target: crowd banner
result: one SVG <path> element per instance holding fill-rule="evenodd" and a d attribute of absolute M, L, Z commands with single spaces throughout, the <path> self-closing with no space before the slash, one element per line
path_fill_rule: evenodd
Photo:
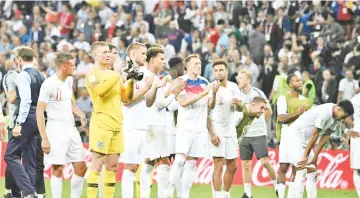
<path fill-rule="evenodd" d="M 350 168 L 350 156 L 348 151 L 342 150 L 333 150 L 329 151 L 322 151 L 319 156 L 318 165 L 318 188 L 339 189 L 348 189 L 350 190 L 355 188 L 352 179 L 352 171 Z M 213 170 L 213 164 L 211 159 L 205 158 L 197 160 L 197 169 L 195 183 L 198 184 L 210 184 Z M 253 157 L 252 170 L 252 183 L 256 186 L 272 186 L 272 182 L 268 175 L 266 170 L 262 165 L 260 161 Z M 269 149 L 269 159 L 276 172 L 279 170 L 278 155 L 278 149 Z M 6 164 L 4 160 L 4 155 L 7 143 L 5 142 L 1 142 L 0 153 L 1 159 L 0 168 L 1 170 L 0 177 L 3 178 L 5 173 Z M 238 168 L 234 180 L 234 185 L 243 185 L 242 178 L 241 162 L 238 158 Z M 73 168 L 71 164 L 66 164 L 63 170 L 64 174 L 63 175 L 64 179 L 71 179 L 73 172 Z M 87 144 L 83 144 L 86 155 L 85 160 L 88 167 L 89 167 L 91 160 L 91 156 Z M 47 179 L 51 177 L 51 165 L 45 165 L 44 176 Z M 117 173 L 117 181 L 121 181 L 122 174 L 124 166 L 120 162 Z M 290 176 L 290 169 L 287 175 L 288 179 Z M 156 172 L 154 178 L 154 182 L 156 182 Z"/>

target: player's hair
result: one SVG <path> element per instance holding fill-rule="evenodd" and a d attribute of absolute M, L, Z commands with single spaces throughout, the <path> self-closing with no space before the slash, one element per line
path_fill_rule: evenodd
<path fill-rule="evenodd" d="M 246 75 L 248 79 L 252 80 L 252 73 L 246 70 L 242 70 L 238 73 L 241 74 L 239 73 Z"/>
<path fill-rule="evenodd" d="M 70 54 L 65 52 L 61 52 L 57 54 L 56 55 L 56 56 L 54 60 L 55 64 L 57 68 L 60 68 L 62 64 L 63 64 L 70 60 L 72 60 L 75 58 Z"/>
<path fill-rule="evenodd" d="M 164 54 L 164 52 L 161 48 L 157 47 L 152 47 L 148 49 L 147 52 L 147 56 L 146 61 L 149 62 L 150 62 L 151 58 L 153 58 L 157 56 L 157 55 L 161 53 L 162 54 Z"/>
<path fill-rule="evenodd" d="M 289 75 L 288 76 L 286 80 L 288 86 L 289 85 L 293 77 L 297 77 L 298 76 L 294 73 Z"/>
<path fill-rule="evenodd" d="M 93 54 L 95 50 L 95 49 L 101 46 L 101 47 L 105 46 L 109 47 L 109 43 L 108 43 L 104 41 L 98 41 L 94 42 L 91 46 L 91 48 L 90 52 L 92 56 L 95 54 Z"/>
<path fill-rule="evenodd" d="M 131 44 L 128 46 L 128 47 L 126 52 L 128 56 L 130 55 L 132 51 L 141 48 L 139 47 L 144 47 L 146 48 L 145 44 L 136 42 Z"/>
<path fill-rule="evenodd" d="M 253 98 L 251 102 L 252 103 L 262 103 L 266 104 L 267 102 L 268 101 L 264 98 L 260 96 L 257 96 Z"/>
<path fill-rule="evenodd" d="M 217 59 L 213 62 L 212 66 L 213 68 L 218 65 L 224 65 L 227 70 L 228 66 L 228 65 L 225 59 Z"/>
<path fill-rule="evenodd" d="M 354 114 L 354 108 L 351 102 L 351 101 L 344 99 L 345 100 L 341 100 L 338 104 L 338 106 L 342 108 L 346 114 L 347 113 L 350 116 Z"/>
<path fill-rule="evenodd" d="M 184 60 L 185 66 L 187 66 L 187 64 L 192 60 L 190 59 L 196 58 L 200 59 L 200 57 L 196 54 L 191 54 L 187 56 Z"/>
<path fill-rule="evenodd" d="M 161 46 L 157 44 L 152 44 L 154 43 L 147 42 L 145 45 L 147 49 L 151 48 L 152 47 L 157 47 L 161 48 Z"/>
<path fill-rule="evenodd" d="M 18 57 L 22 59 L 24 61 L 28 62 L 32 62 L 34 58 L 34 51 L 31 47 L 25 46 L 21 47 L 20 47 L 17 53 L 18 53 Z"/>
<path fill-rule="evenodd" d="M 181 57 L 176 56 L 171 58 L 170 58 L 168 62 L 168 64 L 171 70 L 171 68 L 179 67 L 182 63 L 183 65 L 183 61 Z"/>

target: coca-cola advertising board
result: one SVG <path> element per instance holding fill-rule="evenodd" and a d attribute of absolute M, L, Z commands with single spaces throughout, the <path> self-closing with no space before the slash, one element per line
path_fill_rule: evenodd
<path fill-rule="evenodd" d="M 346 189 L 354 189 L 352 178 L 352 171 L 350 168 L 350 157 L 348 151 L 336 150 L 324 151 L 319 155 L 318 170 L 319 175 L 318 180 L 318 184 L 319 188 Z M 211 177 L 213 169 L 213 164 L 211 160 L 212 159 L 205 158 L 197 160 L 197 169 L 195 183 L 198 184 L 211 184 Z M 272 186 L 272 182 L 268 175 L 266 170 L 262 165 L 260 161 L 253 157 L 252 170 L 252 183 L 256 186 Z M 270 162 L 277 172 L 279 168 L 278 157 L 278 149 L 269 149 L 269 156 Z M 0 177 L 4 177 L 6 164 L 4 161 L 4 154 L 7 143 L 1 142 L 0 152 L 1 154 L 0 170 L 1 169 Z M 238 158 L 238 167 L 234 180 L 234 185 L 243 185 L 242 179 L 241 162 Z M 73 172 L 72 164 L 67 164 L 64 168 L 64 179 L 71 179 Z M 85 161 L 89 168 L 91 157 L 87 144 L 83 144 L 86 154 Z M 46 165 L 44 173 L 44 177 L 48 179 L 51 175 L 51 165 Z M 117 174 L 117 181 L 121 180 L 123 169 L 123 164 L 119 162 L 119 166 Z M 290 175 L 290 169 L 287 175 L 288 179 Z M 156 172 L 153 180 L 156 182 Z"/>

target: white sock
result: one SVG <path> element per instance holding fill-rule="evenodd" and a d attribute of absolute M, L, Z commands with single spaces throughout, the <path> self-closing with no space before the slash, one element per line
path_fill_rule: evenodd
<path fill-rule="evenodd" d="M 282 183 L 279 183 L 277 186 L 278 198 L 285 198 L 285 195 L 286 185 Z"/>
<path fill-rule="evenodd" d="M 223 198 L 230 198 L 230 190 L 229 192 L 223 191 L 222 190 Z"/>
<path fill-rule="evenodd" d="M 152 171 L 154 167 L 151 165 L 147 164 L 143 164 L 142 167 L 140 175 L 140 197 L 143 198 L 149 198 L 150 194 L 151 176 Z"/>
<path fill-rule="evenodd" d="M 354 170 L 353 175 L 353 179 L 354 185 L 356 189 L 358 196 L 359 198 L 360 196 L 360 174 L 358 174 L 359 170 Z"/>
<path fill-rule="evenodd" d="M 317 174 L 318 174 L 316 170 L 315 172 L 309 173 L 307 173 L 306 188 L 307 194 L 307 198 L 316 198 L 317 196 Z"/>
<path fill-rule="evenodd" d="M 99 198 L 103 198 L 104 196 L 103 187 L 102 183 L 103 185 L 103 178 L 105 167 L 103 164 L 102 168 L 101 172 L 100 172 L 98 189 L 98 194 Z"/>
<path fill-rule="evenodd" d="M 304 188 L 305 178 L 307 170 L 305 169 L 301 170 L 296 171 L 296 174 L 294 182 L 294 192 L 295 198 L 303 198 Z"/>
<path fill-rule="evenodd" d="M 182 184 L 181 183 L 182 187 L 181 198 L 189 198 L 190 192 L 193 182 L 196 177 L 196 160 L 188 160 L 185 162 L 183 175 L 181 180 Z"/>
<path fill-rule="evenodd" d="M 161 198 L 165 197 L 164 191 L 165 191 L 169 183 L 169 178 L 170 166 L 167 164 L 161 164 L 157 166 L 157 175 L 158 181 L 157 179 L 158 187 L 158 197 Z"/>
<path fill-rule="evenodd" d="M 182 197 L 181 196 L 181 179 L 183 174 L 184 168 L 182 165 L 180 168 L 180 176 L 178 180 L 176 182 L 176 193 L 178 198 Z"/>
<path fill-rule="evenodd" d="M 122 177 L 121 185 L 122 193 L 122 197 L 126 198 L 130 198 L 134 197 L 133 186 L 133 185 L 135 178 L 135 173 L 127 169 L 124 169 Z"/>
<path fill-rule="evenodd" d="M 82 193 L 84 181 L 84 177 L 81 177 L 75 174 L 72 175 L 71 184 L 71 198 L 80 198 Z"/>
<path fill-rule="evenodd" d="M 180 175 L 183 170 L 183 166 L 185 161 L 185 156 L 179 154 L 175 156 L 175 159 L 170 170 L 169 181 L 169 185 L 167 190 L 166 191 L 166 196 L 169 197 L 173 197 L 173 195 L 175 188 L 176 184 L 178 183 L 180 179 Z M 177 197 L 181 197 L 181 195 L 178 191 L 177 193 Z"/>
<path fill-rule="evenodd" d="M 294 182 L 288 182 L 288 191 L 287 198 L 294 198 Z"/>
<path fill-rule="evenodd" d="M 222 192 L 220 191 L 214 191 L 214 198 L 222 198 Z"/>
<path fill-rule="evenodd" d="M 50 182 L 51 192 L 53 198 L 61 198 L 62 196 L 62 178 L 57 177 L 53 175 L 52 174 Z"/>
<path fill-rule="evenodd" d="M 244 183 L 244 191 L 246 195 L 250 198 L 251 198 L 252 194 L 251 193 L 251 183 Z"/>

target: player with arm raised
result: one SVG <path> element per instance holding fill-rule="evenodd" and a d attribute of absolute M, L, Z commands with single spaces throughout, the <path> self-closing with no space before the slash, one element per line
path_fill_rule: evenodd
<path fill-rule="evenodd" d="M 75 60 L 70 54 L 64 53 L 58 53 L 55 58 L 55 64 L 57 68 L 56 74 L 45 80 L 41 87 L 36 113 L 37 119 L 37 124 L 42 140 L 42 148 L 45 154 L 45 163 L 52 165 L 52 175 L 50 185 L 53 198 L 61 198 L 62 190 L 62 182 L 63 168 L 66 163 L 71 162 L 74 168 L 74 172 L 71 183 L 71 198 L 79 198 L 82 193 L 84 178 L 87 168 L 85 162 L 85 154 L 80 135 L 76 128 L 73 113 L 77 116 L 81 118 L 81 122 L 83 126 L 87 124 L 86 116 L 77 106 L 72 99 L 73 92 L 72 88 L 73 82 L 72 76 L 75 68 Z M 45 113 L 46 111 L 48 120 L 45 127 Z"/>
<path fill-rule="evenodd" d="M 204 78 L 200 76 L 201 72 L 201 59 L 196 55 L 190 55 L 184 60 L 187 73 L 183 78 L 186 82 L 185 89 L 176 98 L 179 104 L 178 123 L 176 141 L 176 156 L 170 172 L 170 183 L 166 193 L 166 197 L 172 197 L 177 181 L 181 178 L 181 183 L 182 189 L 180 197 L 186 198 L 189 197 L 191 187 L 196 175 L 196 160 L 200 157 L 205 157 L 207 145 L 208 135 L 206 132 L 209 100 L 208 94 L 213 85 L 214 84 L 209 85 L 208 81 Z M 184 166 L 184 171 L 182 177 L 180 177 L 181 166 Z"/>
<path fill-rule="evenodd" d="M 106 69 L 110 62 L 110 53 L 109 44 L 105 42 L 94 42 L 91 47 L 91 54 L 94 60 L 94 66 L 85 78 L 86 87 L 93 103 L 94 110 L 91 117 L 89 132 L 89 144 L 92 154 L 92 160 L 87 183 L 87 197 L 92 198 L 97 196 L 99 176 L 103 164 L 105 164 L 103 183 L 104 197 L 113 197 L 115 187 L 117 166 L 118 168 L 119 155 L 124 151 L 123 128 L 123 118 L 121 106 L 122 102 L 128 102 L 132 100 L 133 96 L 133 90 L 134 82 L 131 78 L 125 86 L 120 79 L 120 76 L 116 72 Z"/>
<path fill-rule="evenodd" d="M 269 102 L 267 102 L 266 110 L 264 114 L 259 118 L 255 118 L 250 127 L 246 132 L 242 134 L 242 141 L 239 141 L 240 154 L 240 158 L 242 161 L 242 166 L 243 170 L 242 175 L 244 183 L 244 189 L 245 193 L 242 198 L 251 198 L 251 167 L 253 155 L 255 153 L 257 159 L 261 161 L 263 166 L 265 167 L 275 187 L 276 187 L 277 183 L 276 178 L 276 173 L 272 165 L 270 164 L 268 156 L 267 131 L 267 126 L 266 122 L 271 118 L 272 112 Z M 243 70 L 238 73 L 237 79 L 240 90 L 240 99 L 243 103 L 248 104 L 257 96 L 259 96 L 267 100 L 265 94 L 260 90 L 256 88 L 251 86 L 252 75 L 249 71 Z"/>
<path fill-rule="evenodd" d="M 121 183 L 122 193 L 122 197 L 133 197 L 134 195 L 133 185 L 135 180 L 135 175 L 139 168 L 139 165 L 144 162 L 144 158 L 146 134 L 148 123 L 148 108 L 146 107 L 145 94 L 150 90 L 152 81 L 150 83 L 147 77 L 150 72 L 146 67 L 147 49 L 145 45 L 141 43 L 132 43 L 127 49 L 128 58 L 132 61 L 134 67 L 138 68 L 139 72 L 143 72 L 144 75 L 142 80 L 135 82 L 134 87 L 133 100 L 123 104 L 124 120 L 124 128 L 125 150 L 122 157 L 122 161 L 124 164 L 124 169 Z"/>
<path fill-rule="evenodd" d="M 304 113 L 284 131 L 290 138 L 287 139 L 287 144 L 292 146 L 288 146 L 290 157 L 289 155 L 290 163 L 295 166 L 296 172 L 294 183 L 294 198 L 303 198 L 304 182 L 308 167 L 316 167 L 317 163 L 317 159 L 324 145 L 328 140 L 331 133 L 335 131 L 339 126 L 340 121 L 350 116 L 355 112 L 352 103 L 348 100 L 341 100 L 338 104 L 328 103 L 314 107 Z M 319 141 L 315 148 L 313 159 L 308 160 L 311 149 L 312 149 L 317 141 Z"/>
<path fill-rule="evenodd" d="M 216 80 L 220 85 L 217 91 L 212 92 L 212 99 L 209 107 L 212 109 L 210 113 L 211 126 L 212 130 L 209 130 L 211 140 L 210 149 L 210 154 L 213 158 L 214 168 L 213 176 L 214 198 L 219 198 L 230 197 L 230 189 L 233 182 L 233 178 L 237 168 L 237 164 L 236 162 L 238 146 L 237 147 L 236 128 L 233 107 L 233 98 L 240 98 L 240 90 L 236 84 L 227 80 L 228 72 L 227 62 L 221 58 L 213 62 L 213 70 L 216 77 Z M 224 177 L 222 179 L 224 162 L 226 166 L 226 171 Z M 221 184 L 224 183 L 223 189 L 221 193 Z"/>

